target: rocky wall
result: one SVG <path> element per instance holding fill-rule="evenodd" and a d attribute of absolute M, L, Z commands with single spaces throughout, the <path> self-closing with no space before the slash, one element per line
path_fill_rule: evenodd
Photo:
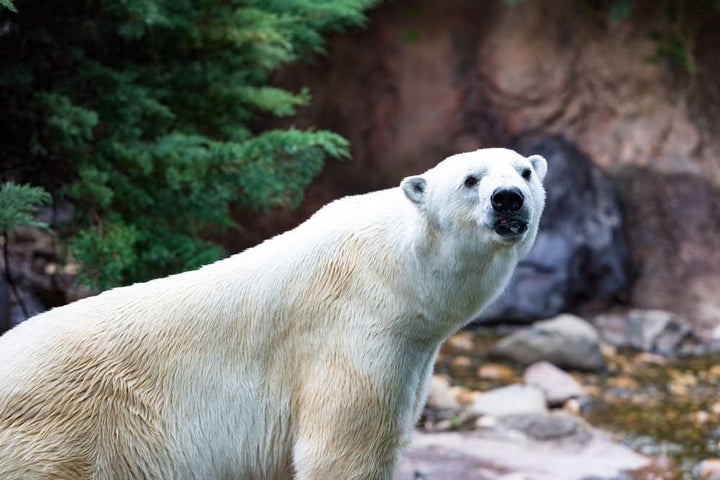
<path fill-rule="evenodd" d="M 446 2 L 420 1 L 387 2 L 371 13 L 368 28 L 332 38 L 327 56 L 312 57 L 310 63 L 278 72 L 275 82 L 291 88 L 309 87 L 314 101 L 291 122 L 300 127 L 331 128 L 352 141 L 353 161 L 332 163 L 312 187 L 300 212 L 277 211 L 267 216 L 244 219 L 248 231 L 228 241 L 230 249 L 239 249 L 300 222 L 324 203 L 339 196 L 396 184 L 400 177 L 426 169 L 450 153 L 484 147 L 510 144 L 514 139 L 545 134 L 558 135 L 575 145 L 617 183 L 626 217 L 625 229 L 630 249 L 630 284 L 625 302 L 629 306 L 667 309 L 685 316 L 699 333 L 707 337 L 720 335 L 720 248 L 720 142 L 711 133 L 714 125 L 702 111 L 717 111 L 707 88 L 697 88 L 712 74 L 706 71 L 693 82 L 681 82 L 664 61 L 649 62 L 657 46 L 648 33 L 667 26 L 668 19 L 662 3 L 640 2 L 630 19 L 611 25 L 600 2 L 526 0 L 514 6 L 502 1 L 451 0 Z"/>

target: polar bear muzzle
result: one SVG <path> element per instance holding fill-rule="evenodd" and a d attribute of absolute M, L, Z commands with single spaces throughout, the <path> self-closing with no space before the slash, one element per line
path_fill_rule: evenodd
<path fill-rule="evenodd" d="M 504 237 L 513 237 L 522 235 L 527 231 L 528 227 L 527 213 L 523 211 L 524 197 L 519 188 L 515 187 L 499 187 L 493 193 L 491 197 L 491 205 L 498 216 L 493 224 L 493 228 L 496 233 Z"/>

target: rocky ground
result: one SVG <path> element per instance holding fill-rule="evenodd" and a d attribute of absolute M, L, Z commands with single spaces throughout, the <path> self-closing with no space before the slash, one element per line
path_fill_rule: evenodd
<path fill-rule="evenodd" d="M 586 438 L 576 443 L 564 440 L 535 440 L 513 430 L 503 434 L 480 432 L 417 433 L 406 451 L 398 476 L 398 480 L 439 480 L 443 479 L 468 480 L 572 480 L 584 478 L 605 479 L 626 478 L 662 478 L 662 465 L 657 465 L 654 459 L 644 456 L 617 442 L 602 432 L 584 426 Z M 547 420 L 554 421 L 552 414 Z M 557 421 L 560 426 L 565 421 Z"/>
<path fill-rule="evenodd" d="M 698 344 L 681 319 L 667 312 L 634 310 L 623 314 L 603 315 L 591 323 L 575 316 L 565 315 L 499 336 L 484 329 L 461 332 L 449 339 L 441 352 L 421 426 L 406 451 L 398 479 L 504 479 L 511 480 L 650 479 L 720 478 L 720 409 L 715 386 L 720 378 L 720 360 L 712 346 Z"/>

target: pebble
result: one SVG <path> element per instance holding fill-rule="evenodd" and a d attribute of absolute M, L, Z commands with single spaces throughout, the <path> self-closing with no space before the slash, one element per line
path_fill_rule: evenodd
<path fill-rule="evenodd" d="M 633 378 L 626 376 L 620 376 L 612 378 L 608 381 L 609 385 L 617 388 L 634 389 L 638 388 L 638 383 Z"/>
<path fill-rule="evenodd" d="M 474 351 L 474 347 L 473 336 L 471 332 L 459 332 L 449 338 L 446 342 L 447 345 L 455 349 L 462 350 L 469 352 Z"/>
<path fill-rule="evenodd" d="M 446 377 L 438 375 L 433 375 L 430 381 L 429 393 L 427 400 L 427 407 L 436 410 L 443 410 L 447 409 L 452 410 L 456 410 L 460 408 L 460 405 L 457 400 L 455 394 L 451 388 L 449 381 Z"/>
<path fill-rule="evenodd" d="M 516 377 L 514 370 L 508 366 L 495 363 L 487 363 L 478 367 L 476 372 L 478 378 L 487 380 L 506 381 L 514 380 Z"/>
<path fill-rule="evenodd" d="M 582 406 L 580 401 L 576 398 L 572 398 L 564 403 L 562 407 L 563 410 L 574 415 L 580 415 L 582 411 Z"/>
<path fill-rule="evenodd" d="M 701 410 L 694 413 L 693 417 L 694 419 L 694 423 L 697 425 L 703 425 L 707 423 L 710 419 L 710 415 L 708 412 L 704 411 Z"/>
<path fill-rule="evenodd" d="M 538 389 L 534 387 L 521 385 L 516 384 L 491 390 L 478 396 L 472 404 L 466 408 L 466 413 L 470 416 L 477 416 L 486 415 L 499 416 L 538 412 L 546 412 L 547 410 L 545 398 L 542 392 Z"/>
<path fill-rule="evenodd" d="M 656 365 L 663 365 L 667 364 L 667 357 L 657 354 L 645 352 L 642 352 L 635 356 L 635 361 L 640 363 Z"/>
<path fill-rule="evenodd" d="M 542 361 L 533 364 L 526 369 L 523 376 L 526 384 L 537 388 L 542 391 L 549 406 L 561 406 L 570 399 L 585 397 L 586 393 L 583 388 L 572 376 L 549 362 Z"/>
<path fill-rule="evenodd" d="M 701 478 L 707 479 L 711 479 L 715 480 L 720 479 L 720 458 L 713 458 L 704 460 L 699 464 L 698 469 L 698 473 Z"/>
<path fill-rule="evenodd" d="M 455 386 L 450 388 L 451 391 L 455 396 L 456 401 L 461 405 L 465 406 L 471 404 L 480 393 L 473 391 L 466 387 L 462 386 Z"/>
<path fill-rule="evenodd" d="M 459 367 L 464 368 L 471 367 L 472 365 L 472 360 L 470 357 L 466 356 L 457 356 L 452 359 L 451 363 L 450 363 L 452 367 L 458 368 Z"/>

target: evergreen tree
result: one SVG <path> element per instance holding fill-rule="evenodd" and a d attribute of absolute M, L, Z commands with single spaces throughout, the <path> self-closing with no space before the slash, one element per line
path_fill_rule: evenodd
<path fill-rule="evenodd" d="M 280 204 L 298 205 L 308 184 L 320 171 L 325 159 L 348 156 L 348 144 L 339 135 L 326 131 L 277 130 L 254 132 L 251 122 L 259 115 L 290 116 L 310 99 L 309 91 L 290 92 L 268 85 L 268 75 L 277 67 L 323 49 L 323 33 L 361 24 L 371 0 L 69 0 L 57 2 L 14 0 L 16 12 L 0 9 L 0 134 L 5 148 L 0 154 L 1 177 L 39 183 L 76 205 L 75 223 L 64 232 L 74 254 L 84 267 L 84 280 L 106 288 L 196 267 L 223 256 L 220 246 L 205 239 L 210 234 L 233 225 L 228 211 L 231 203 L 256 211 Z M 9 0 L 1 0 L 4 7 L 13 8 Z"/>

